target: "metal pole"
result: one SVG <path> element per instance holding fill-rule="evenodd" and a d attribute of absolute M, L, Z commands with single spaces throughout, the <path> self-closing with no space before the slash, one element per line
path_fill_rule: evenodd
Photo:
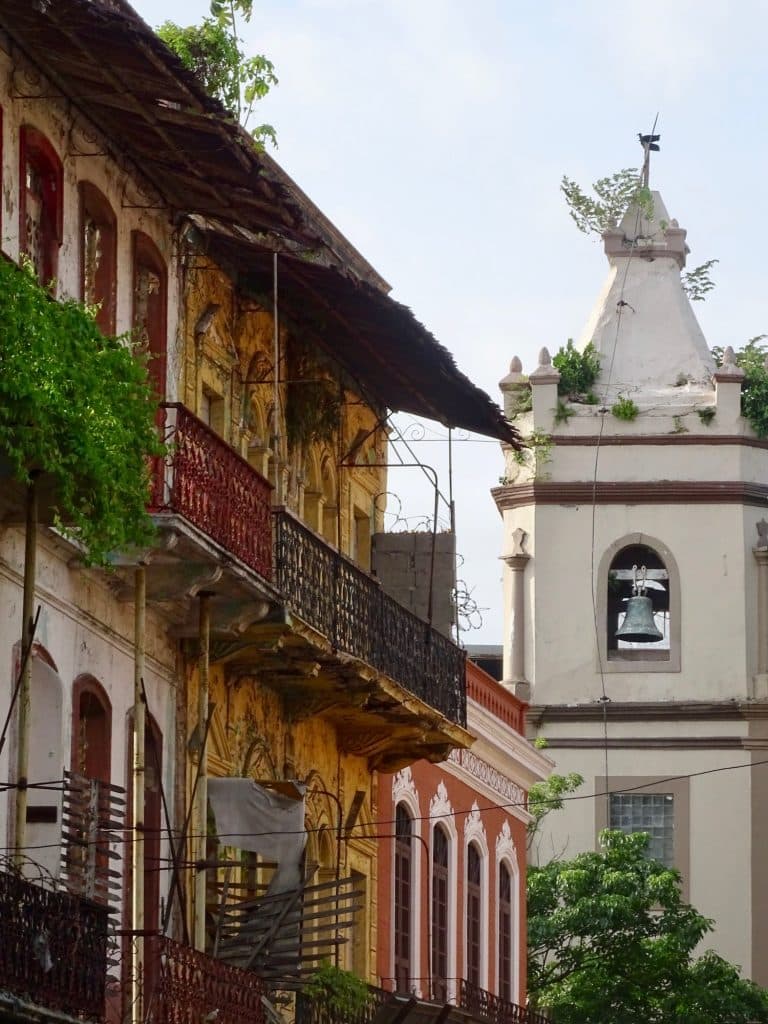
<path fill-rule="evenodd" d="M 279 382 L 280 372 L 279 313 L 278 280 L 278 253 L 273 252 L 273 361 L 274 365 L 273 380 L 273 410 L 272 439 L 273 455 L 275 470 L 275 504 L 279 506 L 283 505 L 283 498 L 280 432 L 280 397 Z"/>
<path fill-rule="evenodd" d="M 199 638 L 197 730 L 200 745 L 198 755 L 199 759 L 197 785 L 194 797 L 195 805 L 195 840 L 193 846 L 196 864 L 193 935 L 195 949 L 205 952 L 205 935 L 206 891 L 207 871 L 200 866 L 206 859 L 207 809 L 207 724 L 209 708 L 210 628 L 210 594 L 202 592 L 199 596 Z"/>
<path fill-rule="evenodd" d="M 23 663 L 18 698 L 18 734 L 15 815 L 15 863 L 19 868 L 23 862 L 26 840 L 30 716 L 31 650 L 34 633 L 33 613 L 36 578 L 36 558 L 38 507 L 36 478 L 32 475 L 26 491 L 26 522 L 22 622 L 22 652 L 29 652 Z"/>
<path fill-rule="evenodd" d="M 144 887 L 145 732 L 146 728 L 143 682 L 145 667 L 145 635 L 146 571 L 144 566 L 137 566 L 135 573 L 135 645 L 133 725 L 132 805 L 133 836 L 131 864 L 132 868 L 131 947 L 131 1024 L 143 1024 L 143 997 L 145 940 Z"/>

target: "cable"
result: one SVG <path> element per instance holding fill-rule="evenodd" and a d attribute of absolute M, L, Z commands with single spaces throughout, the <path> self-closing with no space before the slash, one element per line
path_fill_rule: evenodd
<path fill-rule="evenodd" d="M 724 766 L 668 776 L 633 786 L 624 786 L 619 789 L 608 789 L 597 792 L 571 795 L 558 798 L 558 802 L 566 803 L 598 799 L 614 795 L 640 791 L 652 786 L 744 769 L 768 765 L 768 758 L 762 760 Z M 527 800 L 488 804 L 483 806 L 454 809 L 442 814 L 413 816 L 412 821 L 437 821 L 473 813 L 476 809 L 481 814 L 501 810 L 527 807 Z M 219 840 L 224 840 L 233 835 L 244 835 L 254 838 L 267 838 L 277 835 L 307 835 L 328 831 L 328 824 L 298 830 L 287 830 L 276 833 L 272 831 L 243 833 L 218 833 Z M 378 819 L 354 825 L 352 830 L 395 825 L 394 819 Z M 161 827 L 156 829 L 144 826 L 141 831 L 141 840 L 148 836 L 168 834 L 167 828 Z M 61 849 L 61 842 L 24 847 L 25 850 Z M 139 839 L 132 835 L 116 840 L 116 844 L 127 845 Z M 13 846 L 0 846 L 0 856 L 3 851 L 14 850 Z M 367 839 L 365 832 L 361 832 L 354 838 Z M 200 838 L 195 833 L 188 838 Z M 135 831 L 130 828 L 119 831 Z M 83 843 L 83 845 L 96 845 L 93 843 Z"/>

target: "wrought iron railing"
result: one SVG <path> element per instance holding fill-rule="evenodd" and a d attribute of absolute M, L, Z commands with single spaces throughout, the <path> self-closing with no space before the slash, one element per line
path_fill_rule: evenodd
<path fill-rule="evenodd" d="M 359 658 L 387 675 L 454 723 L 466 725 L 465 652 L 386 594 L 378 581 L 360 569 L 285 511 L 279 509 L 275 512 L 276 532 L 275 554 L 276 584 L 283 594 L 290 611 L 328 639 L 333 648 Z"/>
<path fill-rule="evenodd" d="M 460 978 L 458 987 L 457 1004 L 461 1009 L 479 1017 L 491 1024 L 550 1024 L 547 1017 L 535 1011 L 506 1000 Z"/>
<path fill-rule="evenodd" d="M 267 1016 L 261 997 L 267 993 L 264 983 L 253 973 L 227 964 L 213 957 L 165 937 L 158 936 L 148 940 L 147 953 L 154 961 L 152 973 L 156 979 L 147 998 L 146 1019 L 157 1024 L 198 1024 L 202 1021 L 213 1021 L 217 1024 L 263 1024 Z"/>
<path fill-rule="evenodd" d="M 271 484 L 201 420 L 180 403 L 163 403 L 162 408 L 164 420 L 163 438 L 169 447 L 169 454 L 155 463 L 151 510 L 155 513 L 174 513 L 182 516 L 227 551 L 264 577 L 270 578 L 272 565 Z"/>
<path fill-rule="evenodd" d="M 73 1017 L 96 1021 L 104 1019 L 108 944 L 107 909 L 66 893 L 51 891 L 12 873 L 0 871 L 0 988 L 39 1007 L 58 1011 Z"/>

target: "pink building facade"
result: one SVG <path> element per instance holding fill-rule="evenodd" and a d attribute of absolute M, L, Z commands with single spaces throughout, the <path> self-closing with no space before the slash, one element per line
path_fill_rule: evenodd
<path fill-rule="evenodd" d="M 389 836 L 380 841 L 378 967 L 382 988 L 414 994 L 419 998 L 472 1010 L 498 1002 L 526 1006 L 526 909 L 525 895 L 527 796 L 529 785 L 546 777 L 551 763 L 524 738 L 526 705 L 471 661 L 467 665 L 468 727 L 477 739 L 470 750 L 455 751 L 441 764 L 420 761 L 393 775 L 380 775 L 378 816 Z"/>

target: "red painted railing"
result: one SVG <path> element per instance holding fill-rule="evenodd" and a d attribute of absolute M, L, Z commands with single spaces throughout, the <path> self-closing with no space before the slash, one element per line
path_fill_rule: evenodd
<path fill-rule="evenodd" d="M 266 1017 L 262 997 L 267 991 L 263 982 L 254 973 L 227 964 L 213 957 L 164 937 L 154 937 L 148 940 L 147 953 L 155 962 L 153 973 L 157 980 L 148 996 L 147 1019 L 158 1024 L 198 1024 L 208 1020 L 220 1024 L 264 1024 Z"/>
<path fill-rule="evenodd" d="M 180 403 L 164 403 L 162 407 L 164 419 L 164 439 L 169 447 L 169 455 L 156 463 L 151 508 L 152 513 L 173 513 L 183 517 L 232 555 L 266 578 L 271 578 L 272 564 L 271 484 L 201 420 Z"/>
<path fill-rule="evenodd" d="M 521 734 L 525 733 L 525 713 L 526 705 L 495 680 L 471 662 L 467 662 L 467 697 L 479 704 L 515 731 Z"/>

